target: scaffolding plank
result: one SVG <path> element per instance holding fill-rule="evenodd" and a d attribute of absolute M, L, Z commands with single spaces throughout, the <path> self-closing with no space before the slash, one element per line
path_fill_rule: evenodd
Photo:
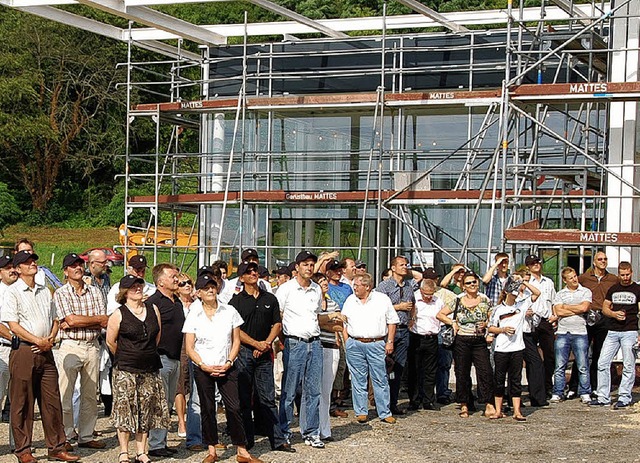
<path fill-rule="evenodd" d="M 614 232 L 582 231 L 575 229 L 567 229 L 545 230 L 539 228 L 539 224 L 537 220 L 533 220 L 504 231 L 505 240 L 510 243 L 526 243 L 531 244 L 546 243 L 576 245 L 640 246 L 640 232 Z"/>

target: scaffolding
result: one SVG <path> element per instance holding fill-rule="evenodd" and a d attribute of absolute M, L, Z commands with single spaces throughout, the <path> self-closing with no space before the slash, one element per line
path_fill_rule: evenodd
<path fill-rule="evenodd" d="M 474 30 L 443 23 L 450 31 L 389 35 L 382 20 L 382 34 L 374 37 L 296 39 L 282 43 L 250 44 L 245 19 L 243 45 L 203 47 L 200 58 L 190 54 L 162 61 L 135 62 L 129 54 L 127 92 L 152 103 L 131 103 L 127 123 L 125 231 L 138 226 L 150 239 L 137 250 L 153 253 L 153 262 L 167 258 L 186 266 L 207 263 L 219 258 L 233 261 L 244 247 L 257 247 L 269 267 L 288 263 L 301 247 L 321 251 L 339 249 L 342 255 L 365 259 L 377 275 L 395 254 L 406 254 L 415 265 L 443 267 L 457 260 L 483 273 L 496 252 L 507 251 L 519 262 L 530 252 L 544 252 L 551 275 L 569 262 L 583 272 L 594 249 L 606 247 L 612 262 L 631 260 L 640 241 L 638 231 L 638 187 L 635 156 L 640 152 L 637 131 L 639 0 L 575 5 L 557 1 L 557 8 L 542 4 L 535 19 L 531 8 L 508 3 L 505 28 Z M 155 146 L 145 152 L 133 148 L 134 133 L 152 129 L 155 133 Z M 177 246 L 179 233 L 198 234 L 198 245 Z M 158 244 L 160 224 L 166 224 L 175 238 Z M 620 112 L 634 125 L 614 123 Z M 582 232 L 569 239 L 567 229 Z M 558 8 L 568 14 L 559 20 Z M 137 44 L 130 33 L 130 49 Z M 551 233 L 545 242 L 540 233 Z"/>

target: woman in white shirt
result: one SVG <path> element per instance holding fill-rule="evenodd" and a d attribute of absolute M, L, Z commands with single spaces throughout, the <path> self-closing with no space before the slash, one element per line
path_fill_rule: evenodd
<path fill-rule="evenodd" d="M 521 412 L 522 370 L 525 347 L 523 337 L 523 329 L 527 313 L 531 310 L 531 306 L 540 295 L 540 291 L 528 282 L 528 274 L 516 272 L 513 276 L 509 277 L 500 295 L 499 304 L 492 313 L 489 326 L 489 332 L 496 335 L 494 343 L 495 350 L 494 355 L 495 369 L 494 373 L 495 383 L 495 413 L 489 418 L 494 419 L 504 418 L 502 411 L 503 400 L 505 389 L 505 381 L 508 371 L 509 383 L 509 391 L 513 404 L 513 418 L 517 421 L 527 421 Z M 529 289 L 531 296 L 525 295 L 525 288 Z"/>
<path fill-rule="evenodd" d="M 217 428 L 215 394 L 215 385 L 219 388 L 225 408 L 229 434 L 232 442 L 237 448 L 236 461 L 242 463 L 262 463 L 261 460 L 250 455 L 246 448 L 247 441 L 240 409 L 238 389 L 238 372 L 234 365 L 240 349 L 240 327 L 244 322 L 234 307 L 224 304 L 219 304 L 217 298 L 217 285 L 212 276 L 206 274 L 198 277 L 195 287 L 202 304 L 202 310 L 190 311 L 183 328 L 185 339 L 187 354 L 194 364 L 194 377 L 200 399 L 203 443 L 208 445 L 209 454 L 201 463 L 212 463 L 218 460 L 215 448 L 219 441 Z"/>

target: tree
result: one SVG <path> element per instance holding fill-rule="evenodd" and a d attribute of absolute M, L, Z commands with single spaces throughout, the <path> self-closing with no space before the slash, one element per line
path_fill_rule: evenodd
<path fill-rule="evenodd" d="M 64 26 L 10 9 L 0 8 L 0 125 L 0 164 L 5 172 L 28 191 L 34 211 L 44 212 L 53 196 L 62 170 L 67 168 L 78 179 L 91 175 L 98 166 L 112 159 L 117 146 L 123 145 L 124 95 L 115 91 L 115 83 L 125 80 L 116 64 L 122 56 L 122 46 L 95 34 Z"/>

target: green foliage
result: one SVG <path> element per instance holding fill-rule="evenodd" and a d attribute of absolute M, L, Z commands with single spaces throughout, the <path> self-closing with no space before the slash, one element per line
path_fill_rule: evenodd
<path fill-rule="evenodd" d="M 0 236 L 2 236 L 3 229 L 7 226 L 15 223 L 20 219 L 21 211 L 15 198 L 10 192 L 6 183 L 0 182 Z"/>

